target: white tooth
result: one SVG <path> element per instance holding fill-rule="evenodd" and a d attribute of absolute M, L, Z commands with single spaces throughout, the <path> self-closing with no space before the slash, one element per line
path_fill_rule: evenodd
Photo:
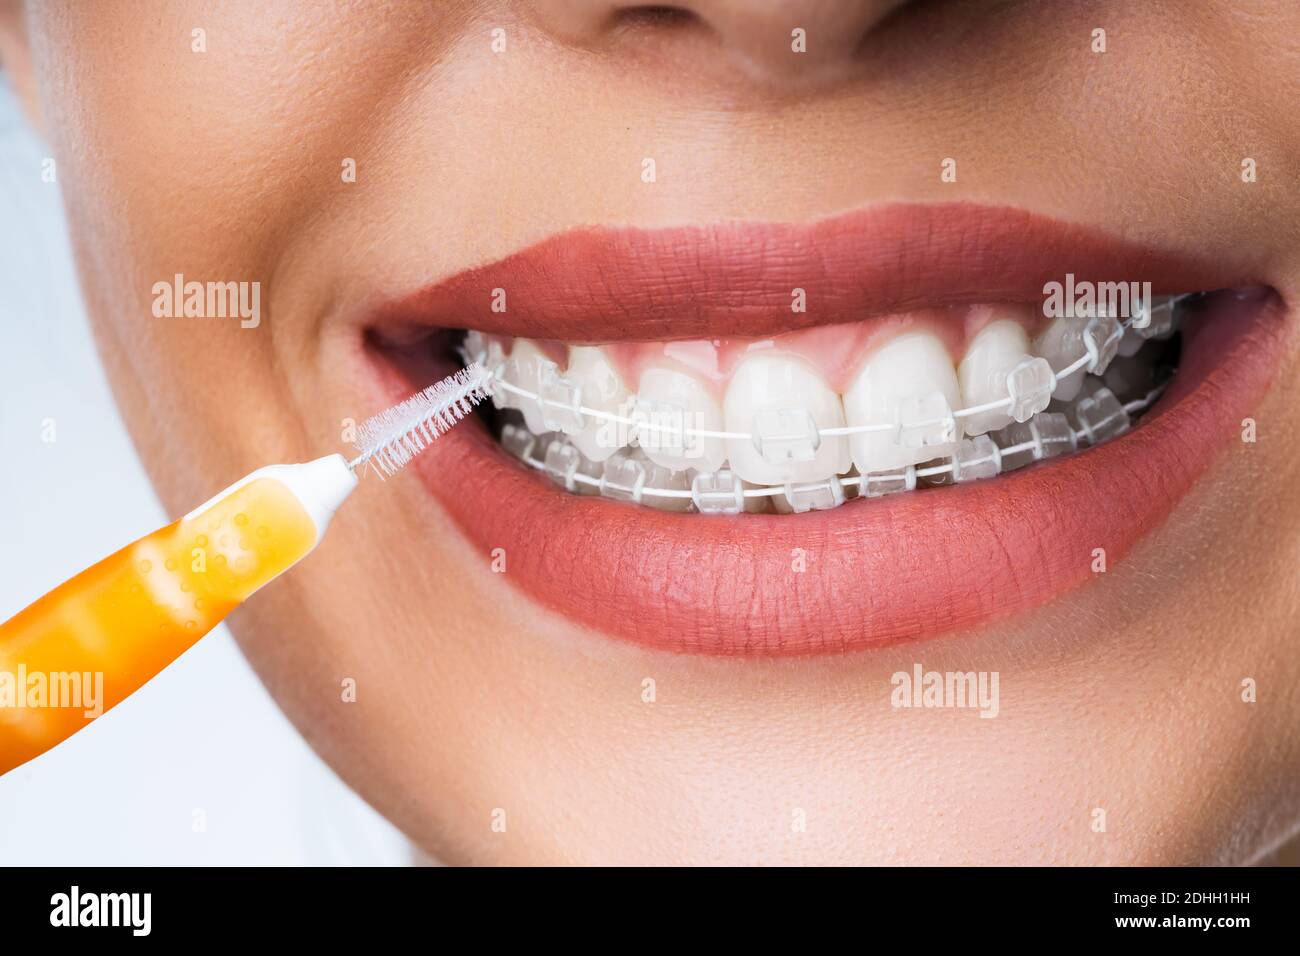
<path fill-rule="evenodd" d="M 506 382 L 536 395 L 540 386 L 539 376 L 544 364 L 554 364 L 532 341 L 518 338 L 514 343 L 505 370 Z M 540 405 L 536 399 L 510 393 L 509 404 L 523 413 L 528 429 L 538 435 L 551 430 L 545 424 Z"/>
<path fill-rule="evenodd" d="M 638 432 L 638 443 L 652 462 L 675 471 L 690 469 L 710 473 L 718 470 L 727 457 L 723 439 L 682 434 L 681 429 L 724 430 L 722 411 L 704 383 L 692 375 L 675 368 L 651 367 L 642 373 L 638 388 L 636 417 L 660 428 L 641 427 Z"/>
<path fill-rule="evenodd" d="M 817 430 L 844 427 L 844 409 L 839 397 L 813 368 L 797 357 L 775 354 L 754 354 L 743 361 L 731 379 L 724 402 L 725 430 L 754 434 L 754 438 L 726 439 L 726 449 L 731 468 L 745 481 L 768 485 L 821 480 L 849 469 L 848 443 L 844 436 L 819 436 Z"/>
<path fill-rule="evenodd" d="M 1088 322 L 1087 318 L 1076 316 L 1055 318 L 1048 327 L 1033 340 L 1033 354 L 1047 359 L 1055 372 L 1059 373 L 1087 353 L 1083 341 L 1083 334 Z M 1065 377 L 1058 376 L 1057 386 L 1053 393 L 1054 398 L 1068 402 L 1077 396 L 1086 372 L 1086 365 Z"/>
<path fill-rule="evenodd" d="M 575 347 L 570 349 L 568 367 L 565 376 L 580 388 L 580 402 L 583 407 L 614 414 L 626 415 L 630 408 L 630 394 L 618 373 L 607 360 L 603 351 L 596 347 Z M 580 451 L 591 461 L 604 461 L 626 444 L 627 426 L 610 420 L 585 415 L 582 429 L 564 428 Z"/>
<path fill-rule="evenodd" d="M 690 491 L 692 474 L 686 470 L 675 470 L 654 462 L 644 455 L 644 449 L 638 449 L 640 456 L 644 458 L 646 471 L 645 486 L 649 488 L 683 491 Z M 660 510 L 684 513 L 690 509 L 692 502 L 690 497 L 667 497 L 647 495 L 642 498 L 641 503 Z"/>
<path fill-rule="evenodd" d="M 505 379 L 508 366 L 508 362 L 501 344 L 497 340 L 493 340 L 488 343 L 485 367 L 496 377 Z M 493 389 L 492 400 L 497 409 L 507 409 L 515 407 L 513 394 L 502 388 Z"/>
<path fill-rule="evenodd" d="M 960 392 L 956 372 L 945 345 L 937 336 L 927 332 L 911 332 L 900 335 L 873 353 L 864 364 L 844 398 L 844 408 L 850 426 L 896 424 L 901 409 L 906 415 L 908 402 L 941 393 L 953 412 L 960 408 Z M 961 436 L 962 419 L 955 422 L 955 440 L 912 447 L 899 441 L 895 430 L 874 431 L 851 435 L 852 460 L 861 473 L 901 468 L 951 454 Z"/>
<path fill-rule="evenodd" d="M 1029 337 L 1020 323 L 1009 319 L 1000 319 L 988 324 L 974 336 L 958 368 L 962 407 L 977 406 L 1008 398 L 1007 375 L 1022 361 L 1029 357 Z M 1010 412 L 1000 409 L 967 417 L 964 421 L 964 434 L 974 436 L 1005 427 L 1013 421 Z"/>
<path fill-rule="evenodd" d="M 462 354 L 467 364 L 475 362 L 485 364 L 487 360 L 488 348 L 486 337 L 480 332 L 476 330 L 469 330 L 464 338 L 461 349 Z"/>

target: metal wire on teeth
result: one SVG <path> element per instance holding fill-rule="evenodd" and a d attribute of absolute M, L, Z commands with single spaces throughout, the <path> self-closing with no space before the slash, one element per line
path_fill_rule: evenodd
<path fill-rule="evenodd" d="M 956 421 L 982 412 L 1010 410 L 1015 423 L 997 434 L 1004 439 L 1018 426 L 1015 439 L 1001 446 L 985 435 L 962 440 L 959 452 L 941 464 L 911 465 L 899 471 L 830 477 L 826 481 L 748 488 L 726 467 L 713 474 L 697 474 L 690 489 L 652 487 L 643 471 L 629 482 L 630 463 L 619 463 L 627 473 L 610 481 L 608 461 L 602 478 L 579 472 L 576 459 L 553 463 L 531 455 L 539 436 L 527 435 L 527 447 L 514 450 L 515 456 L 528 466 L 542 470 L 571 491 L 586 485 L 614 497 L 640 502 L 643 497 L 690 500 L 701 511 L 733 513 L 742 510 L 745 499 L 785 495 L 797 511 L 831 508 L 845 501 L 845 490 L 856 486 L 861 494 L 873 498 L 893 491 L 915 489 L 919 477 L 942 483 L 994 477 L 1018 456 L 1038 460 L 1104 441 L 1129 429 L 1131 416 L 1144 412 L 1163 392 L 1163 384 L 1137 400 L 1121 404 L 1106 387 L 1076 404 L 1076 412 L 1088 406 L 1088 414 L 1079 416 L 1079 428 L 1072 427 L 1065 414 L 1045 411 L 1059 381 L 1081 370 L 1101 375 L 1118 352 L 1120 339 L 1130 327 L 1142 339 L 1161 337 L 1173 330 L 1174 309 L 1200 293 L 1173 297 L 1123 321 L 1105 314 L 1092 317 L 1082 335 L 1083 355 L 1057 371 L 1041 358 L 1027 360 L 1009 376 L 1007 398 L 954 411 L 944 405 L 944 417 L 908 422 L 910 428 L 940 426 L 956 433 Z M 666 426 L 581 406 L 580 391 L 563 401 L 500 380 L 498 368 L 487 372 L 492 385 L 505 395 L 534 400 L 545 410 L 548 405 L 599 420 L 621 422 L 646 430 L 713 438 L 755 440 L 755 434 Z M 881 424 L 817 429 L 817 437 L 893 431 L 897 442 L 904 423 Z M 1023 369 L 1034 394 L 1020 393 L 1014 380 Z M 460 351 L 467 362 L 478 363 L 462 344 Z M 717 482 L 719 488 L 696 487 L 702 483 Z"/>
<path fill-rule="evenodd" d="M 1095 315 L 1083 331 L 1081 346 L 1085 351 L 1077 359 L 1059 370 L 1054 370 L 1040 357 L 1021 363 L 1034 379 L 1033 388 L 1037 395 L 1037 410 L 1045 408 L 1059 381 L 1080 371 L 1101 374 L 1116 354 L 1120 336 L 1131 327 L 1144 340 L 1172 329 L 1174 310 L 1183 302 L 1199 297 L 1199 292 L 1170 297 L 1158 307 L 1148 305 L 1139 322 L 1136 316 L 1123 320 L 1104 314 Z M 582 406 L 580 390 L 565 401 L 511 383 L 500 378 L 500 369 L 492 369 L 487 372 L 492 387 L 506 397 L 536 402 L 545 414 L 550 409 L 600 421 L 631 426 L 639 430 L 666 433 L 674 437 L 734 440 L 754 440 L 756 436 L 750 432 L 702 429 L 658 422 Z M 905 425 L 912 430 L 940 427 L 954 428 L 957 421 L 988 412 L 1004 412 L 1023 402 L 1023 396 L 1017 396 L 1013 378 L 1009 376 L 1009 394 L 1001 399 L 957 410 L 946 408 L 941 416 L 930 418 L 921 416 Z M 816 430 L 816 438 L 850 436 L 868 433 L 898 432 L 904 427 L 901 421 L 891 423 L 830 427 Z M 479 364 L 482 356 L 469 354 L 463 346 L 458 351 L 468 364 Z M 1032 413 L 1025 415 L 1014 414 L 1017 421 L 1025 421 Z M 1160 322 L 1152 321 L 1157 313 L 1162 313 Z"/>
<path fill-rule="evenodd" d="M 465 368 L 367 420 L 359 427 L 354 445 L 360 453 L 348 466 L 354 470 L 368 463 L 384 477 L 393 475 L 437 438 L 472 412 L 474 406 L 490 396 L 492 376 L 482 365 L 473 362 Z"/>
<path fill-rule="evenodd" d="M 886 483 L 892 490 L 915 489 L 918 479 L 940 479 L 947 476 L 958 481 L 966 480 L 961 465 L 951 460 L 940 464 L 916 465 L 868 475 L 837 475 L 820 482 L 797 483 L 795 489 L 823 488 L 842 503 L 843 489 L 860 488 L 866 497 L 880 496 L 867 490 L 869 481 Z M 1031 456 L 1034 460 L 1055 455 L 1043 453 L 1043 438 L 1034 431 L 1031 437 L 1016 444 L 1000 447 L 990 441 L 987 452 L 992 468 L 973 471 L 970 477 L 975 479 L 993 477 L 1002 470 L 1003 462 L 1017 456 Z M 523 464 L 547 474 L 571 490 L 583 485 L 604 492 L 606 483 L 601 478 L 572 470 L 561 479 L 544 457 L 537 457 L 531 454 L 539 436 L 532 436 L 528 449 L 515 457 Z M 639 502 L 644 498 L 697 500 L 696 489 L 644 487 L 637 487 L 635 496 L 617 495 Z M 1128 430 L 1129 418 L 1145 412 L 1165 390 L 1162 386 L 1149 391 L 1144 397 L 1116 406 L 1123 414 L 1123 425 L 1114 431 L 1116 435 Z M 1069 430 L 1064 437 L 1070 451 L 1097 444 L 1114 436 L 1110 434 L 1100 434 L 1084 427 Z M 734 494 L 739 500 L 791 495 L 791 484 L 742 488 L 737 484 Z M 1056 413 L 1047 417 L 1064 419 L 1063 415 Z M 838 485 L 841 490 L 834 493 L 833 485 Z"/>

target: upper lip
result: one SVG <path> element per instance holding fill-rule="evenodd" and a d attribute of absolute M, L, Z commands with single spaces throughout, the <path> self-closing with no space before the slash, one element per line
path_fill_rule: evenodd
<path fill-rule="evenodd" d="M 849 503 L 834 510 L 797 516 L 687 517 L 564 493 L 514 464 L 473 424 L 452 429 L 412 466 L 478 549 L 504 548 L 510 556 L 509 582 L 576 621 L 652 646 L 726 654 L 778 654 L 843 651 L 960 629 L 1042 603 L 1091 578 L 1087 556 L 1102 547 L 1112 567 L 1169 514 L 1262 395 L 1283 352 L 1281 309 L 1272 300 L 1249 321 L 1197 323 L 1176 381 L 1139 429 L 1095 449 L 972 485 Z M 1021 210 L 960 204 L 886 206 L 810 224 L 753 223 L 665 229 L 583 229 L 554 237 L 490 265 L 474 268 L 382 306 L 368 317 L 372 330 L 438 326 L 575 341 L 755 335 L 946 303 L 1039 300 L 1048 281 L 1150 281 L 1156 294 L 1271 283 L 1229 263 L 1139 245 Z M 370 349 L 379 402 L 387 404 L 428 381 L 409 381 L 392 355 Z M 805 289 L 808 312 L 791 312 L 792 290 Z M 790 574 L 791 554 L 806 553 L 806 571 Z"/>
<path fill-rule="evenodd" d="M 1041 301 L 1044 284 L 1074 274 L 1076 281 L 1151 281 L 1155 295 L 1260 282 L 1223 261 L 1118 239 L 1100 230 L 1013 208 L 956 203 L 882 205 L 811 223 L 730 223 L 650 229 L 599 227 L 581 228 L 555 236 L 487 265 L 468 269 L 409 295 L 387 301 L 369 316 L 369 326 L 385 333 L 413 326 L 479 329 L 484 332 L 576 342 L 755 336 L 930 307 L 981 302 Z M 804 290 L 805 311 L 791 309 L 795 290 Z"/>

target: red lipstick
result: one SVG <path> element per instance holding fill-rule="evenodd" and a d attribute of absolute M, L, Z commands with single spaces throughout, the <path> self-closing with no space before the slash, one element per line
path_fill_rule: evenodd
<path fill-rule="evenodd" d="M 429 489 L 482 553 L 503 546 L 511 556 L 508 581 L 548 608 L 606 634 L 667 650 L 727 655 L 820 653 L 860 649 L 966 629 L 1046 602 L 1091 579 L 1094 549 L 1104 548 L 1112 568 L 1179 503 L 1267 389 L 1286 325 L 1276 296 L 1204 320 L 1186 335 L 1181 369 L 1170 390 L 1136 430 L 1106 444 L 982 482 L 850 502 L 834 510 L 797 515 L 677 515 L 564 492 L 507 456 L 477 422 L 453 430 L 414 465 Z M 747 224 L 655 230 L 590 229 L 558 236 L 488 266 L 467 271 L 377 310 L 370 327 L 443 326 L 585 342 L 758 334 L 912 308 L 971 301 L 1033 301 L 1045 284 L 1073 273 L 1078 281 L 1151 281 L 1158 293 L 1257 284 L 1258 278 L 1020 211 L 962 206 L 889 206 L 807 225 Z M 376 357 L 377 404 L 387 404 L 417 386 Z M 790 291 L 806 289 L 809 313 L 790 314 Z M 507 312 L 491 311 L 493 289 L 506 289 Z"/>
<path fill-rule="evenodd" d="M 1022 210 L 962 203 L 937 205 L 888 205 L 806 224 L 729 222 L 716 225 L 650 229 L 583 228 L 555 236 L 491 264 L 473 268 L 380 307 L 369 320 L 380 331 L 428 325 L 582 343 L 591 342 L 767 335 L 815 325 L 857 321 L 874 316 L 973 302 L 1042 302 L 1044 284 L 1073 275 L 1077 281 L 1151 281 L 1156 294 L 1220 288 L 1262 281 L 1228 266 L 1118 240 L 1092 228 L 1064 223 Z M 806 311 L 792 312 L 792 292 L 803 289 Z"/>

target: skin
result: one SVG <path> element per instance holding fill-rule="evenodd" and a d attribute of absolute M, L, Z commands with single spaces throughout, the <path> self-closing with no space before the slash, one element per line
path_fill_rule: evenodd
<path fill-rule="evenodd" d="M 1243 265 L 1294 301 L 1300 276 L 1300 58 L 1300 7 L 1290 0 L 1184 3 L 681 2 L 677 18 L 610 17 L 610 4 L 571 0 L 536 3 L 341 4 L 159 4 L 144 18 L 126 1 L 0 3 L 0 55 L 57 160 L 87 307 L 122 411 L 164 503 L 178 515 L 253 468 L 342 449 L 341 422 L 375 411 L 357 349 L 365 307 L 576 225 L 702 223 L 732 218 L 804 221 L 876 201 L 965 199 L 1018 206 Z M 534 606 L 461 537 L 418 481 L 365 482 L 310 562 L 256 597 L 231 618 L 236 637 L 277 700 L 318 753 L 424 851 L 448 863 L 1241 863 L 1272 853 L 1300 824 L 1300 660 L 1294 652 L 1300 612 L 1300 495 L 1281 493 L 1300 479 L 1298 341 L 1290 334 L 1252 445 L 1231 441 L 1174 516 L 1121 564 L 1049 605 L 986 629 L 849 657 L 752 662 L 675 656 L 622 645 Z M 1002 713 L 992 721 L 961 710 L 892 710 L 890 675 L 919 661 L 929 670 L 999 670 Z M 151 288 L 174 275 L 263 283 L 263 324 L 153 318 Z M 808 54 L 788 52 L 792 27 L 807 29 Z M 939 181 L 944 157 L 958 159 L 958 182 Z M 642 157 L 656 158 L 657 183 L 640 181 Z M 1108 52 L 1090 52 L 1092 29 L 1107 29 Z M 1258 182 L 1240 181 L 1244 156 L 1257 160 Z M 357 702 L 340 701 L 343 679 L 357 680 Z M 207 53 L 191 52 L 193 28 L 206 30 Z M 1258 702 L 1241 701 L 1245 677 L 1257 681 Z M 507 51 L 491 52 L 493 28 L 506 30 Z M 340 179 L 344 158 L 357 160 L 356 183 Z"/>

